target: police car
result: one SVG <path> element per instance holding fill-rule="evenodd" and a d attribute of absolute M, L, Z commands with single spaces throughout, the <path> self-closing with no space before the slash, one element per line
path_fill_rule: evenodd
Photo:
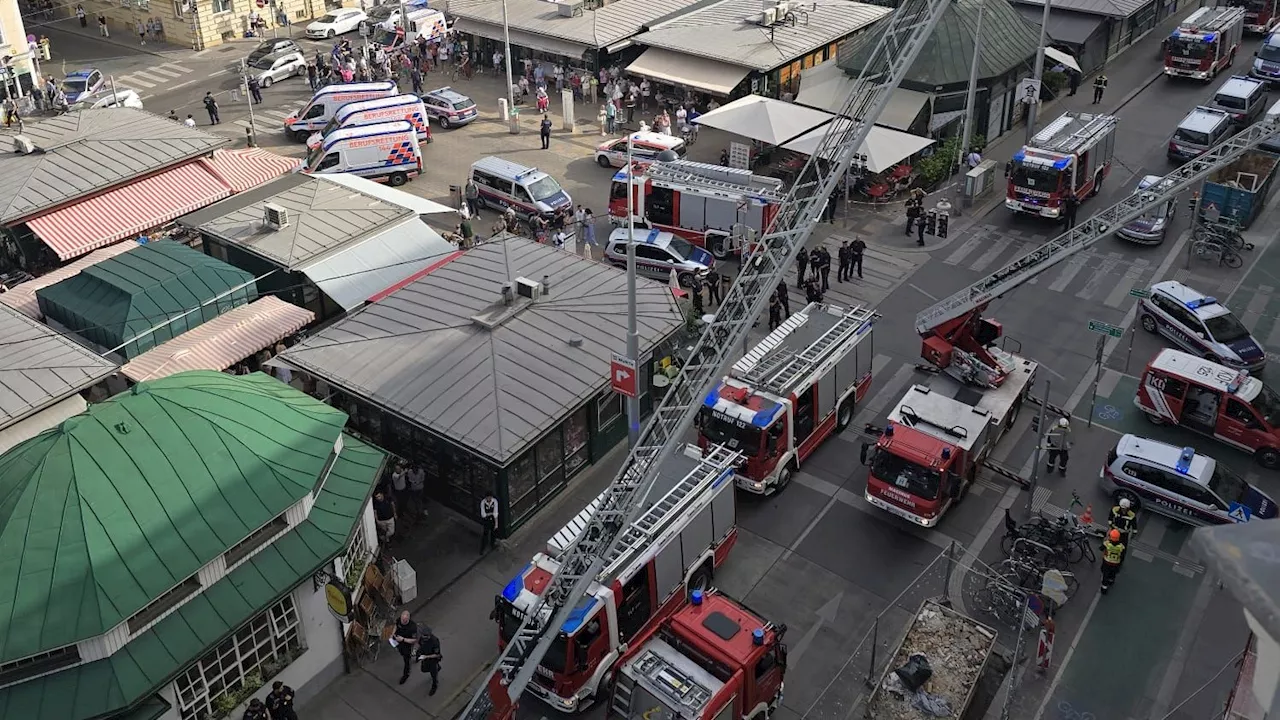
<path fill-rule="evenodd" d="M 67 74 L 62 84 L 62 89 L 66 96 L 68 103 L 75 103 L 83 96 L 91 94 L 103 88 L 105 81 L 103 74 L 98 69 L 84 69 L 76 71 Z"/>
<path fill-rule="evenodd" d="M 684 287 L 692 285 L 694 275 L 708 271 L 715 263 L 710 253 L 671 233 L 654 229 L 650 230 L 636 229 L 635 236 L 637 271 L 641 274 L 658 280 L 669 280 L 671 271 L 675 270 L 679 284 Z M 625 269 L 627 261 L 628 229 L 622 228 L 612 231 L 604 254 L 606 259 L 614 265 Z"/>
<path fill-rule="evenodd" d="M 478 115 L 476 103 L 469 97 L 458 92 L 449 87 L 442 87 L 422 94 L 421 96 L 429 117 L 435 118 L 442 128 L 451 128 L 468 124 L 476 119 Z"/>
<path fill-rule="evenodd" d="M 1126 434 L 1109 454 L 1099 477 L 1102 489 L 1117 502 L 1122 499 L 1129 499 L 1135 510 L 1141 507 L 1193 525 L 1212 525 L 1277 517 L 1275 501 L 1250 484 L 1223 464 L 1188 447 L 1183 448 Z"/>
<path fill-rule="evenodd" d="M 1265 367 L 1266 354 L 1260 345 L 1237 318 L 1214 298 L 1203 294 L 1177 281 L 1165 281 L 1151 285 L 1149 297 L 1142 299 L 1140 307 L 1140 320 L 1142 328 L 1148 332 L 1161 334 L 1187 351 L 1223 365 L 1255 372 Z"/>

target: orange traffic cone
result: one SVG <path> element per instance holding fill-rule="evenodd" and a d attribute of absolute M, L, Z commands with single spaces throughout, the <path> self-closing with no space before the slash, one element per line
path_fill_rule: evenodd
<path fill-rule="evenodd" d="M 1084 511 L 1079 518 L 1082 525 L 1090 525 L 1093 523 L 1092 506 L 1091 504 L 1086 506 Z"/>

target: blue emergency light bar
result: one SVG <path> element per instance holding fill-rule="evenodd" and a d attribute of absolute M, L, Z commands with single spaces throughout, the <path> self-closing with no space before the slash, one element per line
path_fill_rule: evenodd
<path fill-rule="evenodd" d="M 1025 151 L 1020 150 L 1011 157 L 1014 162 L 1024 162 L 1026 155 Z"/>
<path fill-rule="evenodd" d="M 780 405 L 774 405 L 772 408 L 764 409 L 757 411 L 752 418 L 752 426 L 759 428 L 766 428 L 772 423 L 782 409 Z"/>
<path fill-rule="evenodd" d="M 1195 451 L 1193 447 L 1184 447 L 1177 462 L 1175 468 L 1179 473 L 1186 474 L 1189 472 L 1191 464 L 1195 456 Z"/>
<path fill-rule="evenodd" d="M 1058 170 L 1062 170 L 1069 166 L 1072 158 L 1068 157 L 1057 160 L 1053 163 L 1053 167 Z"/>
<path fill-rule="evenodd" d="M 647 235 L 644 241 L 647 244 L 654 244 L 658 239 L 661 231 L 657 229 L 651 229 Z"/>
<path fill-rule="evenodd" d="M 1195 310 L 1205 306 L 1217 304 L 1219 302 L 1213 297 L 1204 297 L 1196 300 L 1187 301 L 1185 305 L 1188 309 Z"/>
<path fill-rule="evenodd" d="M 714 409 L 719 399 L 719 393 L 724 384 L 723 381 L 714 386 L 706 395 L 703 402 L 704 407 Z"/>

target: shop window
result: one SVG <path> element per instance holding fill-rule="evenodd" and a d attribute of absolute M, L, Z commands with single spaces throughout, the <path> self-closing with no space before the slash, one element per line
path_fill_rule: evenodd
<path fill-rule="evenodd" d="M 565 474 L 566 478 L 572 477 L 574 473 L 588 462 L 589 458 L 588 442 L 589 438 L 588 417 L 587 407 L 582 407 L 565 422 Z"/>
<path fill-rule="evenodd" d="M 263 683 L 303 652 L 298 615 L 292 596 L 289 595 L 239 628 L 234 635 L 196 661 L 176 681 L 177 700 L 182 720 L 192 720 L 225 714 L 222 699 L 240 691 L 246 679 L 251 677 Z"/>
<path fill-rule="evenodd" d="M 602 431 L 609 427 L 621 418 L 623 410 L 623 403 L 622 396 L 612 391 L 607 391 L 598 400 L 597 426 Z"/>
<path fill-rule="evenodd" d="M 507 484 L 508 494 L 509 516 L 515 524 L 536 509 L 538 502 L 536 487 L 536 468 L 535 455 L 532 451 L 526 453 L 508 469 L 508 480 Z"/>
<path fill-rule="evenodd" d="M 215 14 L 229 12 L 232 10 L 232 0 L 212 0 L 211 5 Z"/>
<path fill-rule="evenodd" d="M 388 412 L 384 418 L 385 426 L 384 448 L 414 460 L 418 460 L 412 440 L 412 430 L 410 424 L 398 416 Z"/>
<path fill-rule="evenodd" d="M 440 470 L 448 485 L 448 502 L 455 507 L 472 515 L 478 511 L 473 507 L 472 472 L 473 456 L 468 452 L 449 443 L 441 443 L 437 452 L 440 458 Z"/>
<path fill-rule="evenodd" d="M 564 447 L 561 429 L 557 427 L 537 444 L 536 452 L 539 480 L 539 492 L 540 498 L 549 497 L 564 481 Z"/>

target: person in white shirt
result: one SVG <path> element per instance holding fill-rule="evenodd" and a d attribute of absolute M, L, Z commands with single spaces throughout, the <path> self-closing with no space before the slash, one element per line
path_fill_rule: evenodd
<path fill-rule="evenodd" d="M 495 51 L 492 57 L 492 61 L 495 73 L 495 76 L 499 75 L 502 65 L 504 56 L 501 52 Z"/>
<path fill-rule="evenodd" d="M 966 158 L 966 163 L 970 169 L 975 169 L 981 164 L 982 158 L 979 152 L 975 149 L 971 149 Z"/>
<path fill-rule="evenodd" d="M 196 123 L 192 115 L 188 114 L 186 118 L 183 122 L 184 126 L 189 127 L 195 127 Z"/>
<path fill-rule="evenodd" d="M 649 104 L 649 100 L 651 92 L 651 87 L 647 79 L 642 79 L 639 87 L 641 98 L 641 110 L 647 110 Z"/>
<path fill-rule="evenodd" d="M 480 502 L 480 516 L 482 528 L 482 535 L 480 553 L 482 555 L 495 546 L 499 523 L 499 509 L 498 502 L 492 492 L 488 492 Z"/>
<path fill-rule="evenodd" d="M 675 115 L 676 119 L 676 124 L 682 134 L 688 132 L 689 128 L 687 120 L 688 113 L 685 107 L 682 105 L 678 107 Z"/>

